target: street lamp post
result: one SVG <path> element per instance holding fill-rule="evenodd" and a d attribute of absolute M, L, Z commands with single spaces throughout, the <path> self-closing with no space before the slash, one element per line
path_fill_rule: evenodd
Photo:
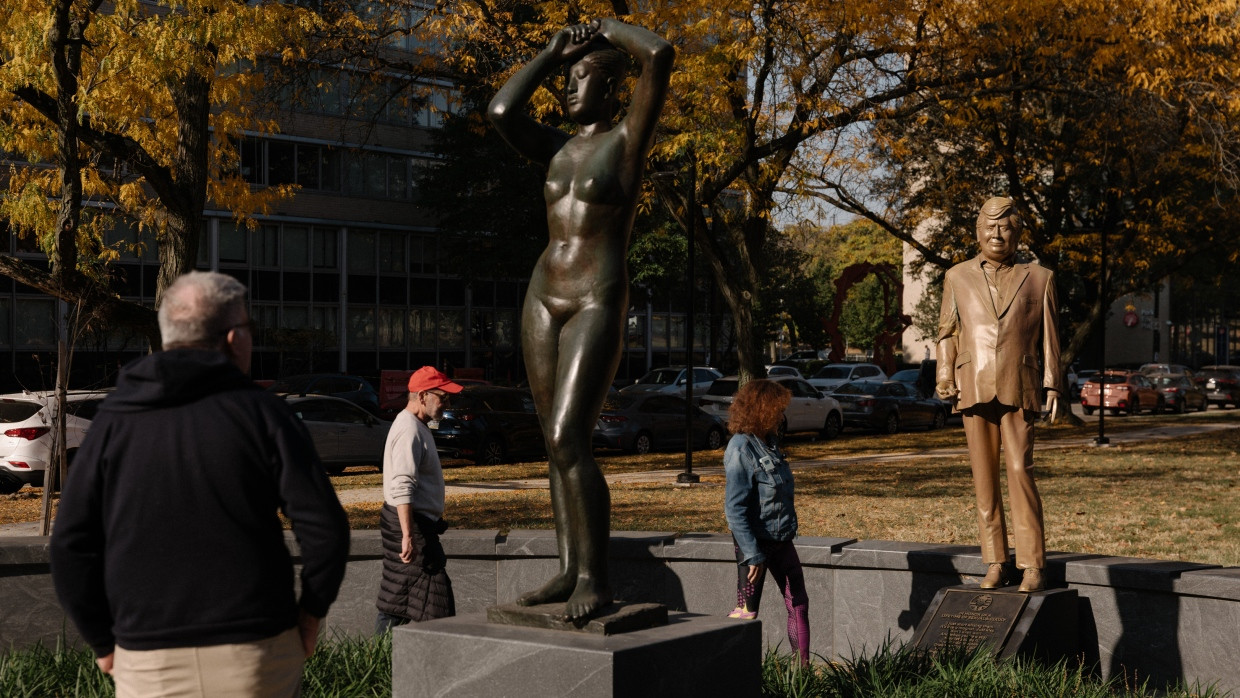
<path fill-rule="evenodd" d="M 1099 371 L 1098 375 L 1099 385 L 1099 406 L 1098 435 L 1092 443 L 1096 446 L 1108 446 L 1110 442 L 1105 433 L 1105 379 L 1107 319 L 1108 306 L 1107 301 L 1107 237 L 1106 228 L 1104 227 L 1100 230 L 1101 238 L 1100 246 L 1101 270 L 1099 289 L 1103 320 L 1100 345 Z"/>
<path fill-rule="evenodd" d="M 692 471 L 693 436 L 693 426 L 696 408 L 693 399 L 694 371 L 694 348 L 695 258 L 695 241 L 694 237 L 696 213 L 696 160 L 692 149 L 690 149 L 686 191 L 685 227 L 687 239 L 687 272 L 688 284 L 686 324 L 686 381 L 685 470 L 677 476 L 677 483 L 690 484 L 700 482 L 700 477 Z"/>

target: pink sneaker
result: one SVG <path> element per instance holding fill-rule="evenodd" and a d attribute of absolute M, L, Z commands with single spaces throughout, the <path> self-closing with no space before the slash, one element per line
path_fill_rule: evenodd
<path fill-rule="evenodd" d="M 728 618 L 735 618 L 749 620 L 755 619 L 757 615 L 757 611 L 747 611 L 744 607 L 738 606 L 733 611 L 728 614 Z"/>

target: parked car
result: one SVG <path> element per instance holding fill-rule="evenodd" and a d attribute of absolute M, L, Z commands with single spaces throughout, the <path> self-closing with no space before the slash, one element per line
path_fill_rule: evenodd
<path fill-rule="evenodd" d="M 618 449 L 641 454 L 661 448 L 683 448 L 685 443 L 688 404 L 684 398 L 655 392 L 633 392 L 610 396 L 606 400 L 593 434 L 594 448 Z M 726 440 L 726 429 L 720 421 L 695 406 L 692 411 L 693 447 L 713 450 L 721 448 Z"/>
<path fill-rule="evenodd" d="M 25 485 L 42 486 L 46 469 L 53 458 L 56 400 L 54 390 L 0 395 L 0 427 L 4 428 L 0 440 L 0 494 L 10 494 L 19 490 Z M 65 410 L 65 442 L 68 458 L 71 459 L 82 441 L 99 405 L 109 392 L 103 391 L 76 391 L 67 392 Z"/>
<path fill-rule="evenodd" d="M 843 414 L 839 404 L 835 399 L 824 395 L 805 380 L 792 376 L 774 376 L 770 379 L 789 389 L 793 395 L 784 413 L 784 419 L 780 426 L 780 434 L 804 432 L 817 432 L 822 439 L 834 439 L 842 430 Z M 722 424 L 727 424 L 730 407 L 739 384 L 738 376 L 731 376 L 715 381 L 705 395 L 698 399 L 699 405 L 708 413 L 719 419 Z"/>
<path fill-rule="evenodd" d="M 443 457 L 469 459 L 480 465 L 496 465 L 512 461 L 516 456 L 545 457 L 545 443 L 532 397 L 526 390 L 494 386 L 467 386 L 459 393 L 452 395 L 441 419 L 430 424 L 438 450 Z"/>
<path fill-rule="evenodd" d="M 1146 376 L 1137 371 L 1115 370 L 1107 370 L 1104 374 L 1090 378 L 1083 387 L 1080 399 L 1085 414 L 1089 415 L 1099 408 L 1111 409 L 1115 414 L 1125 413 L 1131 415 L 1146 409 L 1156 413 L 1164 410 L 1164 396 L 1155 389 Z"/>
<path fill-rule="evenodd" d="M 1210 403 L 1218 404 L 1221 409 L 1229 404 L 1233 407 L 1240 406 L 1240 366 L 1224 365 L 1211 365 L 1202 367 L 1196 378 L 1200 385 L 1205 390 Z"/>
<path fill-rule="evenodd" d="M 349 465 L 373 465 L 382 471 L 384 446 L 391 423 L 380 419 L 346 399 L 320 395 L 285 395 L 286 402 L 307 428 L 326 471 L 330 474 L 340 474 Z"/>
<path fill-rule="evenodd" d="M 786 365 L 774 364 L 765 367 L 768 379 L 779 376 L 789 376 L 803 379 L 803 375 L 799 369 L 795 367 Z"/>
<path fill-rule="evenodd" d="M 885 434 L 893 434 L 904 428 L 914 427 L 941 428 L 945 423 L 950 410 L 940 401 L 928 399 L 919 395 L 916 390 L 899 381 L 878 379 L 854 381 L 839 386 L 831 395 L 841 406 L 843 413 L 843 422 L 846 427 L 877 429 Z"/>
<path fill-rule="evenodd" d="M 939 405 L 944 412 L 947 421 L 960 421 L 958 414 L 954 418 L 952 412 L 953 404 L 938 397 L 935 391 L 937 361 L 933 359 L 923 361 L 921 367 L 901 370 L 894 373 L 890 376 L 890 380 L 895 380 L 902 383 L 914 394 Z"/>
<path fill-rule="evenodd" d="M 271 392 L 289 395 L 325 395 L 347 400 L 360 407 L 373 415 L 378 415 L 380 411 L 378 391 L 363 377 L 340 374 L 304 374 L 278 379 L 265 389 Z"/>
<path fill-rule="evenodd" d="M 1188 367 L 1182 364 L 1160 363 L 1147 363 L 1141 365 L 1137 370 L 1147 376 L 1155 374 L 1179 374 L 1184 375 L 1190 379 L 1194 379 L 1194 372 Z"/>
<path fill-rule="evenodd" d="M 620 393 L 651 392 L 685 396 L 688 373 L 685 368 L 672 366 L 653 370 L 631 384 L 620 389 Z M 707 367 L 694 367 L 692 370 L 694 395 L 699 395 L 705 392 L 712 382 L 723 375 L 715 369 Z"/>
<path fill-rule="evenodd" d="M 886 373 L 877 365 L 870 363 L 836 363 L 821 367 L 808 381 L 814 387 L 824 392 L 830 392 L 842 385 L 849 382 L 860 380 L 883 381 L 887 379 Z"/>
<path fill-rule="evenodd" d="M 937 379 L 936 373 L 937 369 L 937 359 L 925 359 L 917 368 L 910 368 L 895 372 L 888 379 L 896 380 L 916 389 L 924 395 L 933 395 Z"/>
<path fill-rule="evenodd" d="M 1187 375 L 1181 374 L 1157 373 L 1147 376 L 1153 386 L 1163 395 L 1165 407 L 1169 410 L 1177 412 L 1182 414 L 1189 410 L 1204 411 L 1208 405 L 1208 400 L 1205 390 L 1193 382 Z"/>
<path fill-rule="evenodd" d="M 804 362 L 820 360 L 825 360 L 829 354 L 826 350 L 801 350 L 783 357 L 782 361 L 789 362 L 796 362 L 794 361 Z"/>
<path fill-rule="evenodd" d="M 1098 370 L 1090 369 L 1081 369 L 1069 375 L 1070 382 L 1069 387 L 1071 393 L 1072 400 L 1080 400 L 1082 389 L 1089 379 L 1098 375 Z"/>

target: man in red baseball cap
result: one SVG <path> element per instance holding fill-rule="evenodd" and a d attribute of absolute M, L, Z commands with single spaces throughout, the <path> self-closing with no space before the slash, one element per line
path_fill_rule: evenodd
<path fill-rule="evenodd" d="M 408 403 L 393 421 L 386 441 L 383 462 L 384 503 L 380 520 L 384 556 L 383 569 L 377 603 L 376 634 L 405 623 L 455 615 L 455 606 L 451 584 L 445 569 L 446 557 L 438 536 L 448 528 L 443 518 L 445 486 L 440 462 L 428 422 L 440 420 L 452 394 L 459 393 L 463 388 L 434 367 L 424 366 L 413 373 L 408 382 Z"/>

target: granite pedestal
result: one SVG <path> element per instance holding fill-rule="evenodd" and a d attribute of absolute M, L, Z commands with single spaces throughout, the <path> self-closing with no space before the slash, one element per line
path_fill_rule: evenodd
<path fill-rule="evenodd" d="M 685 613 L 670 613 L 667 625 L 612 636 L 488 623 L 485 614 L 477 613 L 402 626 L 393 630 L 393 698 L 449 697 L 508 698 L 584 697 L 595 698 L 625 698 L 754 696 L 760 693 L 762 649 L 761 622 Z"/>

